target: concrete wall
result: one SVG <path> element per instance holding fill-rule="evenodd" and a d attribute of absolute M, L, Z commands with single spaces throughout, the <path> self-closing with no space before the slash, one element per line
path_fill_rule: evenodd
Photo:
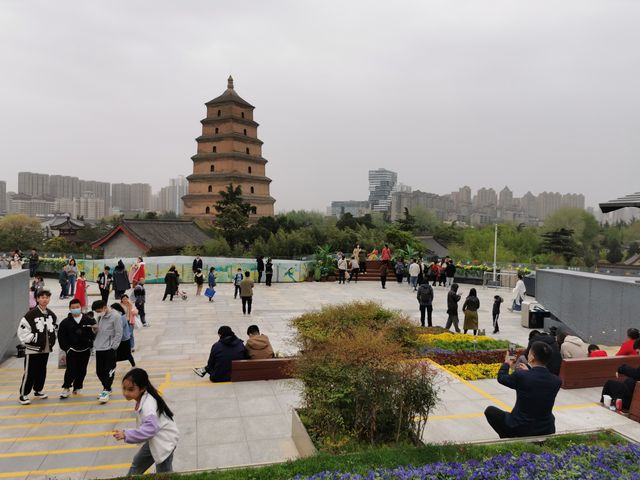
<path fill-rule="evenodd" d="M 626 337 L 626 330 L 631 327 L 640 328 L 640 283 L 637 279 L 563 270 L 537 270 L 536 275 L 536 300 L 546 307 L 550 312 L 581 337 L 585 342 L 612 345 L 620 344 Z"/>
<path fill-rule="evenodd" d="M 127 257 L 136 257 L 144 255 L 144 251 L 127 237 L 123 232 L 119 231 L 105 244 L 104 253 L 104 258 Z"/>
<path fill-rule="evenodd" d="M 28 270 L 0 270 L 0 331 L 3 333 L 0 336 L 0 363 L 10 356 L 15 356 L 16 352 L 16 347 L 19 343 L 16 334 L 19 321 L 28 309 L 29 278 L 29 274 Z"/>

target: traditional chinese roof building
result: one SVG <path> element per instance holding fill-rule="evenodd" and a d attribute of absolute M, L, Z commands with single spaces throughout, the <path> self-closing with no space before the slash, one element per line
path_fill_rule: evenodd
<path fill-rule="evenodd" d="M 197 154 L 192 157 L 193 165 L 193 174 L 187 177 L 189 183 L 187 195 L 183 197 L 184 205 L 184 216 L 213 219 L 216 214 L 215 204 L 221 199 L 219 192 L 224 191 L 229 184 L 242 187 L 243 200 L 252 206 L 251 218 L 274 215 L 274 199 L 270 195 L 270 187 L 271 179 L 266 176 L 265 168 L 267 161 L 262 155 L 262 142 L 257 136 L 258 125 L 253 118 L 253 111 L 255 107 L 240 97 L 234 89 L 233 78 L 229 77 L 226 91 L 221 95 L 206 103 L 207 115 L 202 121 L 202 135 L 197 138 Z"/>

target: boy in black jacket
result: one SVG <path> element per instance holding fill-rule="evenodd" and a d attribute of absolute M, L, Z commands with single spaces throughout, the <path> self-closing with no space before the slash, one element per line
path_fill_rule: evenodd
<path fill-rule="evenodd" d="M 60 398 L 64 399 L 69 397 L 71 388 L 73 385 L 73 393 L 78 394 L 83 387 L 83 382 L 86 375 L 87 367 L 89 361 L 95 335 L 93 331 L 92 326 L 96 324 L 95 320 L 81 311 L 81 302 L 77 299 L 72 299 L 69 304 L 70 314 L 60 323 L 58 337 L 59 344 L 61 349 L 66 352 L 66 368 L 64 377 L 64 381 Z"/>
<path fill-rule="evenodd" d="M 58 328 L 56 315 L 47 308 L 51 297 L 51 291 L 42 289 L 35 293 L 37 305 L 26 313 L 19 323 L 17 335 L 21 343 L 25 345 L 25 354 L 24 373 L 20 388 L 19 404 L 30 405 L 29 393 L 34 389 L 34 399 L 45 399 L 49 397 L 42 391 L 46 380 L 48 356 L 56 342 L 56 332 Z"/>

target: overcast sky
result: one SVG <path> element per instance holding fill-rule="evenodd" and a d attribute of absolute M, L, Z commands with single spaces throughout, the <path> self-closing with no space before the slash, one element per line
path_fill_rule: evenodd
<path fill-rule="evenodd" d="M 273 1 L 66 1 L 0 0 L 0 160 L 9 191 L 17 189 L 17 172 L 25 170 L 113 182 L 148 182 L 157 190 L 178 174 L 190 174 L 205 108 L 203 104 L 225 91 L 228 74 L 234 75 L 236 91 L 256 107 L 255 113 L 277 211 L 303 208 L 324 210 L 331 200 L 367 199 L 367 170 L 384 167 L 398 172 L 399 181 L 421 190 L 444 194 L 464 185 L 501 189 L 508 184 L 518 197 L 528 190 L 585 193 L 588 206 L 640 190 L 640 2 L 634 0 L 518 1 Z"/>

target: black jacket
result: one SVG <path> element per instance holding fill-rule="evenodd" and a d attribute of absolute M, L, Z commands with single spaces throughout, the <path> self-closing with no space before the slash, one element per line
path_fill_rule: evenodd
<path fill-rule="evenodd" d="M 123 292 L 129 289 L 131 285 L 129 281 L 127 272 L 125 267 L 122 261 L 119 261 L 113 273 L 113 287 L 114 291 L 121 291 Z"/>
<path fill-rule="evenodd" d="M 455 275 L 456 270 L 456 266 L 452 263 L 448 263 L 445 269 L 445 273 L 446 277 L 454 277 Z"/>
<path fill-rule="evenodd" d="M 201 269 L 201 271 L 203 267 L 203 263 L 201 257 L 200 259 L 196 258 L 197 259 L 194 259 L 192 266 L 192 270 L 194 273 L 198 270 L 196 269 Z"/>
<path fill-rule="evenodd" d="M 511 428 L 519 428 L 519 433 L 523 436 L 545 435 L 555 433 L 555 418 L 552 413 L 554 402 L 562 382 L 559 377 L 553 374 L 545 367 L 535 367 L 529 370 L 516 370 L 509 375 L 509 365 L 505 363 L 501 367 L 498 374 L 499 383 L 515 390 L 517 396 L 515 405 L 510 413 L 506 413 L 506 424 Z"/>
<path fill-rule="evenodd" d="M 56 315 L 48 309 L 43 313 L 37 305 L 28 311 L 20 321 L 18 329 L 18 338 L 25 346 L 29 353 L 42 353 L 46 346 L 47 338 L 48 337 L 49 348 L 51 351 L 56 341 L 56 334 L 58 327 Z"/>
<path fill-rule="evenodd" d="M 433 288 L 427 283 L 423 283 L 418 287 L 417 294 L 417 299 L 420 305 L 421 306 L 425 306 L 432 305 L 434 293 L 433 295 Z"/>
<path fill-rule="evenodd" d="M 457 315 L 458 311 L 458 303 L 461 298 L 462 297 L 455 292 L 456 291 L 450 290 L 447 296 L 447 314 Z"/>
<path fill-rule="evenodd" d="M 560 368 L 562 359 L 561 355 L 560 348 L 554 336 L 543 333 L 542 334 L 535 336 L 529 343 L 524 353 L 525 357 L 527 357 L 532 344 L 537 341 L 540 341 L 549 345 L 552 353 L 551 357 L 547 366 L 548 370 L 555 375 L 559 375 Z"/>
<path fill-rule="evenodd" d="M 477 311 L 480 307 L 480 303 L 479 299 L 475 296 L 468 296 L 465 300 L 465 301 L 462 308 L 463 311 L 469 310 L 470 311 Z"/>
<path fill-rule="evenodd" d="M 178 278 L 176 272 L 170 271 L 165 275 L 165 291 L 170 294 L 178 292 Z"/>
<path fill-rule="evenodd" d="M 225 382 L 231 380 L 231 368 L 233 360 L 240 360 L 249 358 L 242 340 L 233 335 L 222 338 L 212 346 L 206 369 L 210 376 L 211 382 Z"/>
<path fill-rule="evenodd" d="M 262 258 L 258 258 L 256 259 L 257 265 L 257 271 L 260 272 L 264 271 L 265 267 L 264 261 Z"/>
<path fill-rule="evenodd" d="M 58 339 L 60 347 L 65 352 L 70 349 L 76 351 L 85 351 L 92 348 L 95 335 L 91 327 L 96 324 L 96 320 L 83 313 L 79 324 L 70 313 L 60 324 L 58 334 Z"/>
<path fill-rule="evenodd" d="M 266 269 L 266 274 L 273 274 L 273 265 L 271 262 L 267 262 L 265 267 Z"/>

